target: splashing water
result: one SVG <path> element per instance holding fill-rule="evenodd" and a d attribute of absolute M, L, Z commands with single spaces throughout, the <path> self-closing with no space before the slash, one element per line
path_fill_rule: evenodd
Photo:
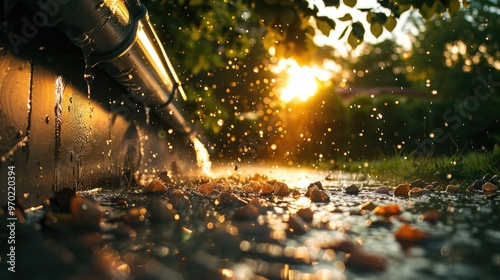
<path fill-rule="evenodd" d="M 196 155 L 197 165 L 202 171 L 205 175 L 210 176 L 214 175 L 213 174 L 211 170 L 212 162 L 211 164 L 210 157 L 208 151 L 202 142 L 195 136 L 191 136 L 190 139 L 193 143 Z"/>

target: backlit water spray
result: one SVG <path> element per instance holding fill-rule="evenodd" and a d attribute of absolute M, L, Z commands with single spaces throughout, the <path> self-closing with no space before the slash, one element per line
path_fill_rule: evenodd
<path fill-rule="evenodd" d="M 212 176 L 213 174 L 211 170 L 212 162 L 211 164 L 210 157 L 208 151 L 204 145 L 197 137 L 193 135 L 193 136 L 189 137 L 193 144 L 195 150 L 196 156 L 197 166 L 201 169 L 204 174 L 208 176 Z"/>

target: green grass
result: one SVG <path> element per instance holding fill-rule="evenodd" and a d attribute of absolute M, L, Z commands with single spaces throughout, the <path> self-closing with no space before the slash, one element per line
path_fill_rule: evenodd
<path fill-rule="evenodd" d="M 367 174 L 381 181 L 411 181 L 417 179 L 422 179 L 428 182 L 437 181 L 444 183 L 448 183 L 452 180 L 456 180 L 463 185 L 469 184 L 475 180 L 481 178 L 486 174 L 496 175 L 500 175 L 500 147 L 497 143 L 492 151 L 471 152 L 469 153 L 457 152 L 450 156 L 422 156 L 416 157 L 413 153 L 405 153 L 401 151 L 396 151 L 393 155 L 387 156 L 381 156 L 378 160 L 358 162 L 349 162 L 338 164 L 341 170 L 346 172 Z"/>

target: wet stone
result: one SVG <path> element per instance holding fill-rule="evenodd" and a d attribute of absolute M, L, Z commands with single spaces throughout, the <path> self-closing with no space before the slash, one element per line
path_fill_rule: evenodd
<path fill-rule="evenodd" d="M 290 193 L 289 187 L 284 183 L 278 182 L 277 181 L 274 185 L 274 194 L 278 196 L 288 196 Z"/>
<path fill-rule="evenodd" d="M 307 227 L 304 220 L 298 215 L 290 215 L 289 219 L 288 220 L 288 226 L 289 226 L 288 230 L 290 233 L 297 234 L 303 234 L 307 232 Z"/>
<path fill-rule="evenodd" d="M 228 192 L 222 192 L 219 197 L 219 200 L 221 204 L 229 205 L 235 207 L 240 207 L 246 205 L 246 202 L 241 199 L 236 195 Z"/>
<path fill-rule="evenodd" d="M 263 183 L 260 185 L 261 189 L 261 195 L 269 195 L 273 193 L 274 192 L 274 188 L 271 184 L 267 183 Z"/>
<path fill-rule="evenodd" d="M 394 191 L 394 196 L 399 197 L 403 197 L 407 198 L 409 196 L 410 186 L 409 184 L 401 184 L 397 186 Z"/>
<path fill-rule="evenodd" d="M 325 203 L 330 202 L 330 198 L 329 197 L 324 191 L 319 189 L 316 187 L 312 188 L 311 189 L 310 194 L 309 198 L 310 198 L 312 202 L 316 202 Z"/>
<path fill-rule="evenodd" d="M 376 207 L 373 211 L 374 214 L 377 215 L 381 216 L 388 217 L 401 214 L 401 208 L 396 204 L 387 204 L 389 205 L 384 205 Z"/>
<path fill-rule="evenodd" d="M 258 207 L 252 204 L 248 204 L 244 206 L 237 209 L 236 210 L 233 216 L 235 220 L 255 220 L 259 217 L 260 213 Z"/>
<path fill-rule="evenodd" d="M 387 261 L 385 257 L 368 253 L 360 250 L 353 252 L 346 260 L 345 263 L 346 267 L 354 269 L 358 269 L 364 271 L 382 271 L 386 269 L 387 265 Z"/>
<path fill-rule="evenodd" d="M 395 232 L 395 236 L 396 240 L 402 243 L 417 243 L 423 241 L 426 237 L 426 233 L 410 225 L 405 223 Z"/>
<path fill-rule="evenodd" d="M 155 179 L 152 181 L 146 186 L 145 191 L 148 192 L 160 193 L 169 191 L 168 190 L 168 189 L 160 180 L 156 179 Z"/>
<path fill-rule="evenodd" d="M 440 216 L 438 211 L 436 210 L 432 210 L 428 211 L 419 217 L 420 220 L 425 221 L 431 223 L 435 223 L 439 220 L 439 216 Z"/>
<path fill-rule="evenodd" d="M 371 201 L 368 201 L 359 206 L 360 210 L 366 210 L 370 211 L 375 209 L 378 206 L 375 204 L 370 200 Z"/>
<path fill-rule="evenodd" d="M 310 194 L 311 190 L 315 188 L 320 190 L 324 190 L 321 182 L 317 181 L 318 182 L 311 183 L 307 188 L 306 194 L 305 195 L 306 197 L 310 197 Z"/>
<path fill-rule="evenodd" d="M 353 184 L 349 186 L 344 189 L 345 193 L 348 194 L 353 195 L 357 195 L 360 191 L 359 187 L 354 184 Z"/>
<path fill-rule="evenodd" d="M 497 185 L 496 187 L 493 183 L 487 182 L 482 186 L 482 191 L 485 192 L 496 192 L 498 190 Z"/>
<path fill-rule="evenodd" d="M 421 189 L 420 187 L 416 187 L 412 189 L 411 189 L 409 193 L 409 196 L 413 198 L 431 194 L 432 192 L 430 190 L 426 189 Z"/>
<path fill-rule="evenodd" d="M 324 189 L 322 183 L 320 181 L 316 181 L 316 182 L 309 184 L 308 188 L 306 189 L 309 189 L 315 186 L 316 186 L 320 189 L 322 190 Z"/>
<path fill-rule="evenodd" d="M 321 247 L 324 249 L 332 249 L 335 251 L 343 252 L 348 254 L 352 254 L 359 250 L 360 250 L 359 245 L 349 240 L 338 240 L 340 241 L 329 242 L 331 243 L 323 244 Z"/>
<path fill-rule="evenodd" d="M 427 185 L 427 183 L 421 179 L 418 179 L 410 183 L 410 189 L 416 188 L 420 188 L 422 189 L 426 187 Z"/>
<path fill-rule="evenodd" d="M 95 202 L 87 198 L 76 195 L 71 200 L 70 204 L 71 214 L 73 218 L 73 224 L 78 226 L 87 227 L 99 227 L 103 214 L 103 213 L 99 205 Z"/>
<path fill-rule="evenodd" d="M 389 188 L 386 186 L 379 186 L 381 187 L 377 187 L 374 191 L 374 193 L 379 194 L 389 195 L 390 193 Z"/>
<path fill-rule="evenodd" d="M 254 198 L 247 204 L 250 204 L 256 207 L 261 215 L 265 215 L 268 210 L 272 210 L 272 207 L 267 206 L 269 205 L 264 205 L 260 199 L 258 198 Z"/>
<path fill-rule="evenodd" d="M 459 186 L 455 185 L 448 185 L 446 188 L 446 192 L 449 193 L 458 193 L 460 190 Z"/>
<path fill-rule="evenodd" d="M 215 187 L 213 183 L 209 182 L 204 184 L 199 185 L 198 190 L 202 195 L 207 196 L 213 193 L 215 189 Z"/>
<path fill-rule="evenodd" d="M 169 198 L 168 202 L 172 204 L 175 209 L 179 210 L 183 210 L 188 209 L 191 207 L 191 203 L 189 199 L 182 191 L 177 189 L 172 192 Z"/>
<path fill-rule="evenodd" d="M 260 192 L 261 188 L 260 184 L 256 182 L 252 181 L 248 183 L 243 185 L 242 187 L 243 191 L 251 193 L 256 193 Z"/>
<path fill-rule="evenodd" d="M 426 190 L 427 190 L 431 192 L 435 192 L 436 190 L 436 188 L 432 185 L 428 185 L 423 189 Z"/>
<path fill-rule="evenodd" d="M 309 208 L 303 208 L 297 211 L 297 215 L 301 217 L 304 221 L 309 223 L 312 222 L 314 216 L 314 212 Z"/>

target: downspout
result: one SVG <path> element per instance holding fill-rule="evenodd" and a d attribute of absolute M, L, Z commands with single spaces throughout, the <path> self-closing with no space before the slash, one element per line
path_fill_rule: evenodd
<path fill-rule="evenodd" d="M 30 8 L 39 17 L 46 20 L 46 26 L 57 26 L 76 45 L 82 48 L 86 59 L 88 70 L 97 64 L 115 79 L 125 86 L 135 99 L 141 102 L 159 117 L 167 123 L 178 133 L 188 136 L 193 142 L 193 129 L 182 112 L 176 106 L 173 101 L 177 99 L 178 92 L 186 99 L 178 78 L 156 34 L 151 25 L 146 8 L 137 0 L 22 0 L 23 4 Z"/>

